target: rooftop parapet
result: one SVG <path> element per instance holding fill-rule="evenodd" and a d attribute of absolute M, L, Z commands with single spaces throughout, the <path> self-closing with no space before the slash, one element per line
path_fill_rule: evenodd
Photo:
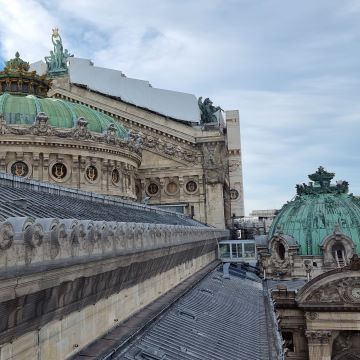
<path fill-rule="evenodd" d="M 44 268 L 51 268 L 66 262 L 67 265 L 114 257 L 122 255 L 202 241 L 216 241 L 228 235 L 228 231 L 212 228 L 178 225 L 120 222 L 97 221 L 70 219 L 18 217 L 11 217 L 0 223 L 0 278 L 2 273 L 8 273 L 16 269 L 17 273 L 22 268 L 27 269 L 32 266 L 40 265 Z"/>

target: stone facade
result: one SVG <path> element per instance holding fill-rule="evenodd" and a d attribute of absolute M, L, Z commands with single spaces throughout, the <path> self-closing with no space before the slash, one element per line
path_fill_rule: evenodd
<path fill-rule="evenodd" d="M 91 191 L 107 195 L 113 195 L 135 200 L 136 196 L 135 187 L 135 173 L 141 162 L 141 149 L 134 139 L 124 140 L 116 138 L 111 127 L 103 134 L 91 133 L 87 128 L 87 123 L 85 119 L 79 117 L 76 128 L 66 129 L 55 128 L 47 123 L 48 119 L 45 113 L 38 113 L 35 122 L 32 126 L 9 126 L 2 120 L 0 130 L 0 171 L 11 173 L 15 175 L 59 184 L 87 191 Z"/>
<path fill-rule="evenodd" d="M 137 200 L 142 201 L 146 198 L 149 204 L 172 207 L 189 215 L 202 222 L 222 228 L 231 225 L 231 215 L 238 217 L 244 216 L 242 170 L 240 140 L 239 115 L 237 111 L 226 112 L 229 129 L 225 132 L 222 125 L 210 126 L 190 126 L 155 113 L 123 102 L 105 95 L 90 91 L 70 83 L 67 77 L 55 78 L 48 96 L 82 104 L 111 116 L 131 131 L 131 136 L 141 138 L 142 152 L 141 166 L 135 172 L 135 185 Z M 101 190 L 93 187 L 93 191 Z M 237 191 L 230 192 L 233 188 Z"/>
<path fill-rule="evenodd" d="M 281 330 L 287 349 L 286 359 L 308 360 L 334 360 L 357 359 L 359 352 L 360 322 L 360 294 L 359 259 L 355 256 L 350 264 L 344 268 L 327 272 L 315 278 L 309 282 L 297 292 L 287 289 L 285 285 L 280 285 L 271 293 L 275 302 Z"/>
<path fill-rule="evenodd" d="M 279 232 L 274 235 L 267 244 L 258 244 L 257 247 L 260 267 L 265 275 L 270 278 L 279 277 L 283 279 L 302 278 L 306 278 L 310 279 L 335 268 L 342 267 L 349 263 L 355 252 L 355 244 L 350 238 L 344 235 L 337 227 L 332 234 L 324 238 L 322 242 L 322 255 L 299 255 L 299 245 L 294 239 Z M 334 248 L 342 252 L 342 261 L 337 260 Z"/>
<path fill-rule="evenodd" d="M 229 172 L 230 189 L 231 211 L 231 215 L 233 218 L 237 217 L 241 217 L 245 215 L 244 206 L 243 181 L 242 168 L 241 138 L 240 135 L 240 119 L 238 111 L 226 111 L 227 137 L 228 152 Z"/>

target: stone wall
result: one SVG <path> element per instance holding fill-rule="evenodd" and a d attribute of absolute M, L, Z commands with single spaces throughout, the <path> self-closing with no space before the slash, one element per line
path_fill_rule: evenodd
<path fill-rule="evenodd" d="M 160 248 L 208 240 L 216 240 L 229 232 L 213 228 L 177 225 L 170 225 L 98 221 L 67 219 L 63 220 L 48 218 L 33 219 L 29 217 L 11 217 L 0 224 L 0 272 L 5 269 L 10 272 L 14 266 L 20 268 L 29 265 L 34 265 L 46 262 L 48 267 L 66 261 L 70 263 L 82 262 L 85 256 L 87 260 L 111 257 L 142 251 L 147 251 Z"/>
<path fill-rule="evenodd" d="M 143 307 L 215 259 L 215 252 L 208 253 L 187 261 L 142 282 L 124 289 L 119 292 L 60 318 L 51 321 L 12 340 L 0 345 L 0 360 L 37 359 L 41 360 L 66 359 L 104 333 L 108 331 L 118 323 L 124 320 Z"/>
<path fill-rule="evenodd" d="M 6 219 L 0 226 L 0 360 L 33 358 L 42 359 L 64 359 L 107 331 L 118 322 L 123 320 L 216 258 L 216 241 L 228 236 L 228 232 L 212 228 L 188 226 L 86 221 L 55 219 L 34 219 L 22 217 Z"/>

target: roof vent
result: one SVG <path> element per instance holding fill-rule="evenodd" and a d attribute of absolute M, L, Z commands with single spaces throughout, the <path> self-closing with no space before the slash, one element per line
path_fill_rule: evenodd
<path fill-rule="evenodd" d="M 25 198 L 15 198 L 17 199 L 12 199 L 11 202 L 16 206 L 21 209 L 26 209 L 28 206 L 28 200 Z"/>
<path fill-rule="evenodd" d="M 216 276 L 212 277 L 212 279 L 217 281 L 222 282 L 222 279 L 220 277 Z"/>
<path fill-rule="evenodd" d="M 193 311 L 181 309 L 181 310 L 178 311 L 179 316 L 180 316 L 187 319 L 191 320 L 195 320 L 196 318 L 196 316 L 194 312 Z"/>
<path fill-rule="evenodd" d="M 166 360 L 166 356 L 165 352 L 161 350 L 150 346 L 147 346 L 145 347 L 139 351 L 135 357 L 136 360 Z"/>
<path fill-rule="evenodd" d="M 212 290 L 205 288 L 201 289 L 200 288 L 200 292 L 201 292 L 205 294 L 211 295 L 212 296 L 214 295 Z"/>

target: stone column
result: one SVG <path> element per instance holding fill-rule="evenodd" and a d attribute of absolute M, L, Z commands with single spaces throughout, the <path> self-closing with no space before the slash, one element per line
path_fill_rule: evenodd
<path fill-rule="evenodd" d="M 306 335 L 308 343 L 309 355 L 309 360 L 331 360 L 331 348 L 330 343 L 331 335 L 331 331 L 306 331 Z"/>

